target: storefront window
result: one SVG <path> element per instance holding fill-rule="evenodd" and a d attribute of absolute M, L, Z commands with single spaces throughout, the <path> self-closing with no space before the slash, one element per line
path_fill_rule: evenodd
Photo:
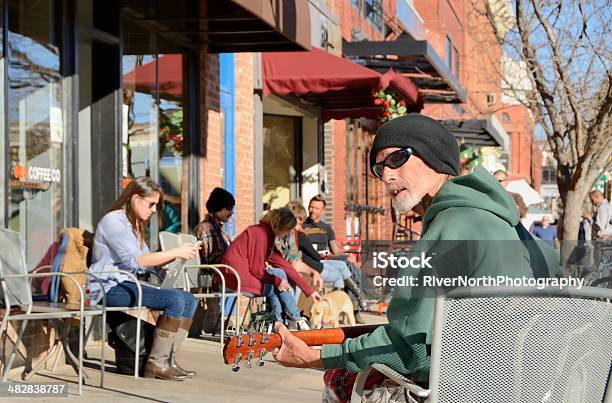
<path fill-rule="evenodd" d="M 53 2 L 43 1 L 37 2 L 10 0 L 8 10 L 8 103 L 9 134 L 8 155 L 9 164 L 8 217 L 8 227 L 21 233 L 27 244 L 26 254 L 29 268 L 37 263 L 57 236 L 63 225 L 64 212 L 62 208 L 63 156 L 64 131 L 63 118 L 62 78 L 60 72 L 61 40 L 61 10 L 53 6 Z"/>
<path fill-rule="evenodd" d="M 5 78 L 4 80 L 5 62 L 3 44 L 4 40 L 3 19 L 0 19 L 0 101 L 0 181 L 0 227 L 6 227 L 6 218 L 7 214 L 6 195 L 7 190 L 5 185 L 8 165 L 8 161 L 5 140 L 5 97 L 3 96 L 4 92 Z M 0 0 L 0 9 L 4 9 L 4 2 Z"/>
<path fill-rule="evenodd" d="M 123 54 L 122 61 L 124 95 L 123 112 L 123 175 L 125 180 L 139 176 L 149 176 L 161 184 L 165 194 L 162 219 L 152 224 L 150 239 L 154 248 L 158 231 L 180 232 L 182 228 L 182 215 L 186 216 L 187 203 L 183 203 L 187 195 L 182 191 L 188 189 L 186 172 L 185 137 L 184 103 L 185 95 L 183 79 L 184 57 L 183 53 L 158 53 L 155 46 L 150 46 L 151 54 Z M 131 43 L 129 35 L 126 42 L 128 51 Z"/>
<path fill-rule="evenodd" d="M 296 148 L 299 143 L 299 118 L 284 116 L 264 115 L 263 119 L 264 155 L 264 165 L 263 169 L 264 179 L 264 187 L 263 202 L 265 211 L 285 206 L 290 200 L 299 197 L 300 181 L 297 175 L 302 169 L 296 156 L 297 152 Z"/>

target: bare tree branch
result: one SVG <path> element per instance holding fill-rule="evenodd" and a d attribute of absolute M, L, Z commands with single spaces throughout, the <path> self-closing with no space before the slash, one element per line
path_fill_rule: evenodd
<path fill-rule="evenodd" d="M 582 113 L 576 102 L 572 89 L 570 81 L 561 63 L 562 58 L 557 41 L 547 20 L 542 15 L 542 11 L 540 6 L 536 0 L 532 0 L 532 3 L 535 15 L 546 33 L 551 50 L 553 54 L 553 61 L 558 73 L 574 116 L 575 129 L 568 131 L 571 137 L 570 140 L 575 146 L 582 141 L 581 138 L 583 135 L 584 130 Z M 576 162 L 578 159 L 578 151 L 576 147 L 574 151 Z"/>

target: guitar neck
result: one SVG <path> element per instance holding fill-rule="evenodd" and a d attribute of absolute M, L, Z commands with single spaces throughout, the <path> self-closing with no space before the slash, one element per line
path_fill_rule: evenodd
<path fill-rule="evenodd" d="M 336 328 L 312 330 L 292 332 L 292 335 L 303 341 L 309 346 L 321 346 L 327 344 L 341 344 L 348 338 L 353 338 L 373 331 L 381 325 L 364 325 L 362 326 L 357 326 Z M 276 348 L 281 346 L 282 342 L 280 335 L 276 333 L 270 335 L 269 340 L 269 346 L 272 348 Z"/>
<path fill-rule="evenodd" d="M 262 361 L 264 354 L 282 346 L 282 341 L 281 337 L 278 333 L 266 334 L 257 333 L 259 334 L 244 335 L 229 337 L 224 342 L 223 356 L 225 364 L 235 364 L 241 361 L 250 360 L 259 357 Z M 351 338 L 374 331 L 379 325 L 365 325 L 363 326 L 347 327 L 315 330 L 292 332 L 292 334 L 303 341 L 310 346 L 319 346 L 327 344 L 339 344 L 343 342 L 348 338 Z"/>

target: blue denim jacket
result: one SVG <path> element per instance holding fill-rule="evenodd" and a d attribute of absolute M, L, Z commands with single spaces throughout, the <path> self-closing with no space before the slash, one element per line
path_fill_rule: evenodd
<path fill-rule="evenodd" d="M 132 226 L 123 210 L 116 210 L 105 215 L 99 223 L 95 233 L 93 248 L 92 265 L 88 271 L 100 279 L 105 292 L 123 281 L 130 281 L 130 277 L 119 273 L 109 273 L 96 275 L 96 272 L 120 269 L 135 274 L 144 272 L 145 268 L 138 263 L 137 258 L 150 252 L 146 242 L 141 249 L 139 241 L 133 231 Z M 98 303 L 102 298 L 102 291 L 101 284 L 88 277 L 88 286 L 92 303 Z"/>

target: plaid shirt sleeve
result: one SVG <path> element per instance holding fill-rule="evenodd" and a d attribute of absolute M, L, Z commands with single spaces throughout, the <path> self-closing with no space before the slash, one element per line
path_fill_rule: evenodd
<path fill-rule="evenodd" d="M 202 241 L 200 255 L 203 261 L 208 261 L 208 258 L 211 253 L 213 249 L 213 236 L 211 232 L 213 226 L 208 222 L 201 222 L 196 229 L 195 234 L 198 239 Z"/>
<path fill-rule="evenodd" d="M 202 247 L 200 251 L 200 256 L 203 264 L 220 264 L 230 242 L 229 236 L 225 231 L 222 226 L 216 225 L 208 221 L 204 221 L 198 225 L 195 231 L 195 234 L 198 239 L 202 241 Z"/>

